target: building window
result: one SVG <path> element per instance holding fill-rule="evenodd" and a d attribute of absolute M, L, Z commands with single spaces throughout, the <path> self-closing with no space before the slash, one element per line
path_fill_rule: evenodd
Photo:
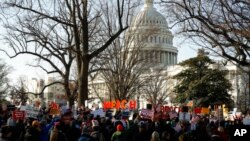
<path fill-rule="evenodd" d="M 153 37 L 150 37 L 150 42 L 153 42 Z"/>
<path fill-rule="evenodd" d="M 159 37 L 159 43 L 161 43 L 161 37 Z"/>
<path fill-rule="evenodd" d="M 155 43 L 157 43 L 157 37 L 155 35 Z"/>

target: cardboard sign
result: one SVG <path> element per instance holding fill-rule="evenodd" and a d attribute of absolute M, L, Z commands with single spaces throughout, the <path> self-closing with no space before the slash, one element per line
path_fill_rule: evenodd
<path fill-rule="evenodd" d="M 15 120 L 24 120 L 25 116 L 25 111 L 13 111 L 12 114 L 12 118 Z"/>
<path fill-rule="evenodd" d="M 154 115 L 154 111 L 152 110 L 146 109 L 142 109 L 140 115 L 143 119 L 153 119 Z"/>

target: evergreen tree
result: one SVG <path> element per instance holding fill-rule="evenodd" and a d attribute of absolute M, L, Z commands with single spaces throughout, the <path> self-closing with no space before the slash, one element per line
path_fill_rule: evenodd
<path fill-rule="evenodd" d="M 179 81 L 178 85 L 174 87 L 174 92 L 177 93 L 176 102 L 180 103 L 184 103 L 188 101 L 189 100 L 194 100 L 195 102 L 195 106 L 206 106 L 218 104 L 225 104 L 229 107 L 232 103 L 232 100 L 228 92 L 231 88 L 231 84 L 230 83 L 225 77 L 227 73 L 225 70 L 221 70 L 218 68 L 211 68 L 211 67 L 215 62 L 212 61 L 204 52 L 205 51 L 200 51 L 197 56 L 198 57 L 191 58 L 180 63 L 181 66 L 185 69 L 178 74 L 173 77 Z"/>

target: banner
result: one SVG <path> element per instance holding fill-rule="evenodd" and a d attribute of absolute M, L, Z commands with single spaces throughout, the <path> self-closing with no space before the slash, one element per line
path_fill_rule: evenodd
<path fill-rule="evenodd" d="M 12 118 L 15 120 L 24 120 L 25 118 L 25 111 L 13 111 L 12 114 Z"/>
<path fill-rule="evenodd" d="M 154 111 L 152 110 L 146 109 L 142 109 L 140 115 L 143 119 L 153 119 L 154 115 Z"/>

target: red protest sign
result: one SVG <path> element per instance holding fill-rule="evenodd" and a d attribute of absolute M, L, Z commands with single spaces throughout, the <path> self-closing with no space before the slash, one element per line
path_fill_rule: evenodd
<path fill-rule="evenodd" d="M 12 116 L 13 119 L 16 120 L 24 120 L 25 116 L 25 111 L 13 111 Z"/>

